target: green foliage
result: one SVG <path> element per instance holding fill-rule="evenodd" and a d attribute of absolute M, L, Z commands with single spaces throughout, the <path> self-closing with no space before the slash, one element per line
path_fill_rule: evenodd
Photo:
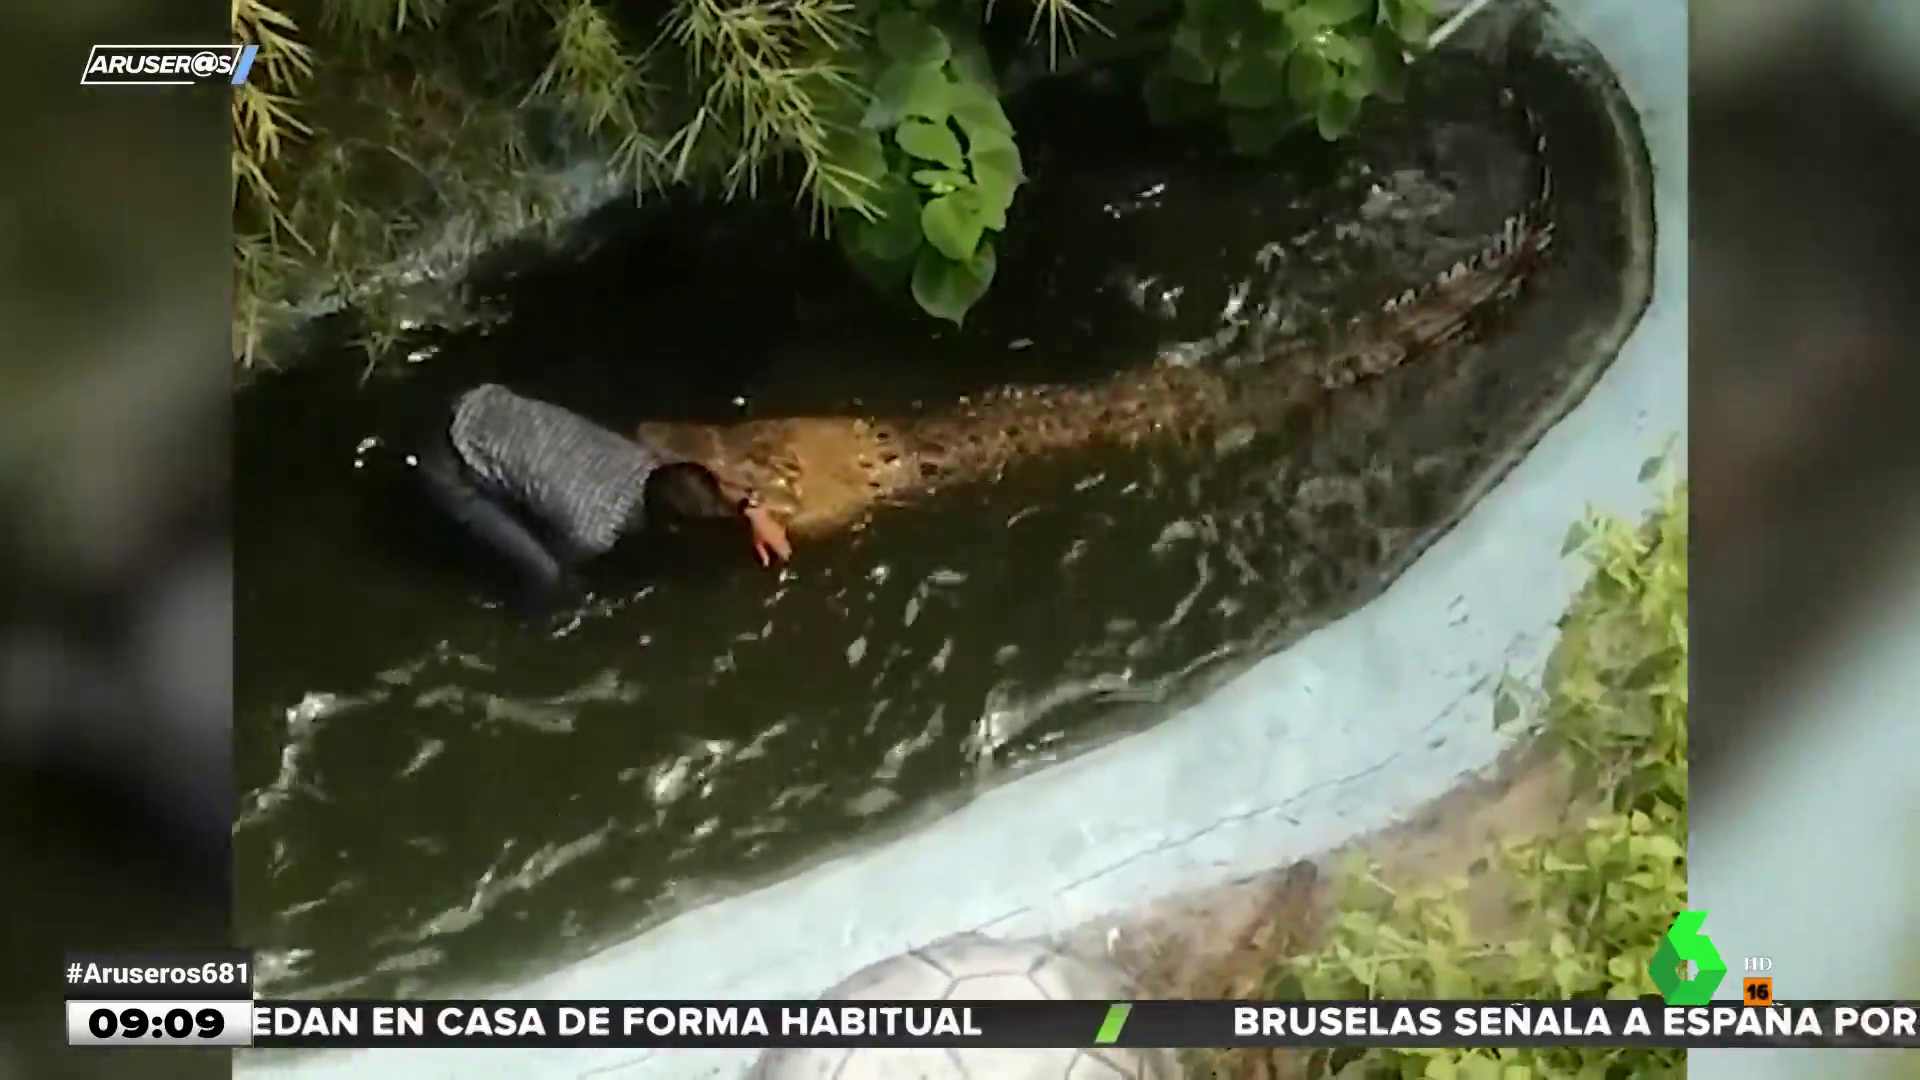
<path fill-rule="evenodd" d="M 828 165 L 854 182 L 829 200 L 837 209 L 834 225 L 851 262 L 877 283 L 890 288 L 910 278 L 912 298 L 929 314 L 959 324 L 989 288 L 997 265 L 997 239 L 1017 191 L 1027 176 L 989 64 L 972 30 L 940 25 L 917 10 L 895 9 L 881 14 L 862 68 L 871 75 L 873 91 L 854 128 L 839 131 Z"/>
<path fill-rule="evenodd" d="M 1657 992 L 1647 973 L 1656 945 L 1686 900 L 1688 525 L 1685 484 L 1678 483 L 1645 528 L 1595 517 L 1583 523 L 1579 545 L 1594 567 L 1591 578 L 1562 623 L 1562 636 L 1530 712 L 1540 738 L 1571 767 L 1581 818 L 1553 834 L 1504 846 L 1490 867 L 1506 889 L 1507 916 L 1497 928 L 1471 926 L 1459 881 L 1424 890 L 1394 891 L 1366 869 L 1354 874 L 1325 947 L 1273 971 L 1267 991 L 1281 998 L 1496 999 L 1632 998 Z M 1317 1075 L 1454 1078 L 1523 1076 L 1574 1080 L 1685 1075 L 1682 1050 L 1540 1048 L 1499 1050 L 1395 1049 L 1315 1053 L 1309 1070 Z M 1523 706 L 1504 686 L 1497 696 L 1511 719 Z"/>
<path fill-rule="evenodd" d="M 234 38 L 261 46 L 252 80 L 235 90 L 232 108 L 236 287 L 233 351 L 242 362 L 263 359 L 264 331 L 283 322 L 292 303 L 333 294 L 366 314 L 374 347 L 387 343 L 400 319 L 369 286 L 374 276 L 442 240 L 469 247 L 494 236 L 551 226 L 583 197 L 560 178 L 564 167 L 586 159 L 612 163 L 617 181 L 639 198 L 673 183 L 716 186 L 725 194 L 753 193 L 775 178 L 810 206 L 815 224 L 835 231 L 852 265 L 884 288 L 907 293 L 930 314 L 959 324 L 992 284 L 1009 210 L 1028 176 L 981 33 L 995 0 L 668 0 L 642 7 L 602 0 L 232 0 Z M 1180 29 L 1148 92 L 1158 114 L 1222 119 L 1237 147 L 1263 150 L 1305 119 L 1332 139 L 1352 127 L 1365 97 L 1393 93 L 1407 48 L 1425 37 L 1431 0 L 1186 0 Z M 1080 29 L 1106 30 L 1075 0 L 1032 0 L 1027 32 L 1056 62 Z M 433 231 L 457 223 L 470 231 L 449 237 Z"/>
<path fill-rule="evenodd" d="M 1310 123 L 1329 141 L 1343 137 L 1357 124 L 1363 103 L 1372 97 L 1401 101 L 1409 56 L 1424 48 L 1433 24 L 1431 0 L 1184 0 L 1182 16 L 1172 36 L 1167 57 L 1148 80 L 1144 93 L 1155 118 L 1169 124 L 1218 117 L 1236 151 L 1251 156 L 1266 154 L 1291 132 Z"/>
<path fill-rule="evenodd" d="M 636 197 L 678 182 L 718 186 L 725 194 L 752 193 L 780 172 L 816 210 L 815 220 L 845 225 L 860 268 L 897 286 L 914 279 L 913 295 L 941 317 L 959 320 L 993 277 L 995 239 L 1025 172 L 975 29 L 983 15 L 972 0 L 782 0 L 778 4 L 672 0 L 648 12 L 599 0 L 283 0 L 234 0 L 235 39 L 262 45 L 253 80 L 236 90 L 232 108 L 236 282 L 234 352 L 242 362 L 262 359 L 263 335 L 298 300 L 331 293 L 359 302 L 375 331 L 392 329 L 364 290 L 371 276 L 433 242 L 432 228 L 465 221 L 478 236 L 553 224 L 570 197 L 558 178 L 562 166 L 585 159 L 608 161 Z M 1034 0 L 1033 34 L 1091 22 L 1071 0 Z"/>

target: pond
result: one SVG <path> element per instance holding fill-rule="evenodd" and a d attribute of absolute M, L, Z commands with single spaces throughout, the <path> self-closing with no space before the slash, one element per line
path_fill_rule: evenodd
<path fill-rule="evenodd" d="M 263 994 L 403 996 L 490 984 L 551 967 L 698 903 L 943 811 L 992 784 L 1157 720 L 1228 673 L 1374 596 L 1588 386 L 1607 358 L 1582 345 L 1627 297 L 1618 154 L 1583 74 L 1531 59 L 1503 65 L 1446 54 L 1423 64 L 1406 109 L 1376 109 L 1355 139 L 1331 148 L 1309 137 L 1259 165 L 1230 159 L 1197 134 L 1155 131 L 1123 78 L 1039 85 L 1014 109 L 1034 180 L 1022 197 L 993 291 L 962 329 L 945 328 L 867 290 L 781 206 L 727 207 L 691 196 L 597 215 L 593 250 L 507 275 L 490 287 L 505 318 L 490 329 L 414 342 L 419 360 L 369 377 L 356 357 L 321 357 L 246 389 L 236 403 L 236 871 L 241 940 L 260 950 Z M 801 547 L 789 571 L 592 581 L 591 595 L 553 620 L 514 616 L 405 485 L 404 459 L 449 393 L 495 379 L 626 429 L 644 420 L 912 411 L 1007 383 L 1086 379 L 1171 358 L 1227 370 L 1262 353 L 1276 324 L 1301 333 L 1366 312 L 1478 251 L 1532 194 L 1541 161 L 1519 101 L 1541 118 L 1558 198 L 1553 254 L 1524 299 L 1476 342 L 1332 395 L 1282 429 L 1211 441 L 1088 451 L 1018 464 L 996 480 L 882 512 L 863 527 Z"/>

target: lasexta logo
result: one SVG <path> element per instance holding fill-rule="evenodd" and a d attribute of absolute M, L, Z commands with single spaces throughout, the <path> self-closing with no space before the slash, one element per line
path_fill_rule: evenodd
<path fill-rule="evenodd" d="M 1703 911 L 1685 911 L 1678 916 L 1661 942 L 1650 965 L 1649 974 L 1668 1005 L 1691 1006 L 1708 1004 L 1729 970 L 1710 938 L 1701 931 L 1709 912 Z M 1682 963 L 1690 965 L 1691 971 L 1682 971 Z"/>

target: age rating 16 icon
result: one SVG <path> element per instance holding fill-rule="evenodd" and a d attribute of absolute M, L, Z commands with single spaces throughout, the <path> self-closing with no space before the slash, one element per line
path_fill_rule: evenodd
<path fill-rule="evenodd" d="M 1749 974 L 1743 978 L 1743 1003 L 1749 1006 L 1769 1006 L 1774 1003 L 1773 988 L 1773 979 L 1769 976 L 1757 976 Z M 1745 972 L 1771 971 L 1773 964 L 1769 957 L 1746 957 L 1744 963 Z"/>

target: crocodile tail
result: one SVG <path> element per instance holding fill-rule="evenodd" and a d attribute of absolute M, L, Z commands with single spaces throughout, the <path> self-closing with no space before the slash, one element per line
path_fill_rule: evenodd
<path fill-rule="evenodd" d="M 1387 300 L 1377 312 L 1355 318 L 1336 338 L 1293 342 L 1264 363 L 1230 379 L 1208 368 L 1163 365 L 1124 373 L 1091 385 L 1008 388 L 965 403 L 947 414 L 876 426 L 881 438 L 891 440 L 914 466 L 899 469 L 879 486 L 890 493 L 930 490 L 947 484 L 989 479 L 1015 460 L 1105 443 L 1131 443 L 1247 423 L 1258 429 L 1325 394 L 1386 373 L 1419 356 L 1464 345 L 1488 317 L 1520 297 L 1553 244 L 1553 188 L 1545 137 L 1530 111 L 1525 116 L 1536 148 L 1537 179 L 1527 206 L 1506 220 L 1483 248 L 1424 285 Z"/>
<path fill-rule="evenodd" d="M 1476 327 L 1496 312 L 1507 309 L 1525 291 L 1552 246 L 1554 229 L 1554 191 L 1546 138 L 1530 110 L 1525 115 L 1534 141 L 1537 176 L 1534 193 L 1525 207 L 1511 217 L 1481 250 L 1453 265 L 1422 287 L 1408 290 L 1386 301 L 1376 314 L 1355 319 L 1342 343 L 1320 352 L 1317 379 L 1320 391 L 1337 390 L 1391 371 L 1417 356 L 1467 343 Z"/>

